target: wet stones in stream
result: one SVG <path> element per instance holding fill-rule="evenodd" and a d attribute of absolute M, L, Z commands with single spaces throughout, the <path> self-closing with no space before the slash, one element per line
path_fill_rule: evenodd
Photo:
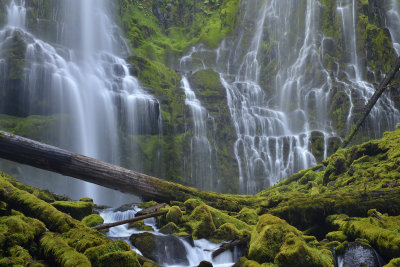
<path fill-rule="evenodd" d="M 143 255 L 143 256 L 153 260 L 158 263 L 170 265 L 174 264 L 183 265 L 188 265 L 189 263 L 186 257 L 186 250 L 184 246 L 177 236 L 167 236 L 155 235 L 151 233 L 145 232 L 144 233 L 134 234 L 131 235 L 130 240 L 133 246 L 135 246 Z"/>
<path fill-rule="evenodd" d="M 378 254 L 373 248 L 363 245 L 357 242 L 351 242 L 347 244 L 342 254 L 337 255 L 337 265 L 335 265 L 339 267 L 348 266 L 363 266 L 376 267 L 380 267 L 384 265 L 382 258 Z"/>

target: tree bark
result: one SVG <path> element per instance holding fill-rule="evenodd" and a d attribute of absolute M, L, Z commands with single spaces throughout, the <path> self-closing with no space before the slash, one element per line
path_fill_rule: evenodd
<path fill-rule="evenodd" d="M 163 211 L 158 211 L 154 213 L 150 213 L 146 215 L 136 217 L 129 219 L 124 220 L 112 223 L 104 224 L 92 227 L 92 229 L 99 230 L 105 229 L 121 225 L 128 223 L 130 223 L 142 220 L 149 218 L 160 216 L 165 214 L 169 211 L 167 210 L 161 210 Z"/>
<path fill-rule="evenodd" d="M 219 203 L 227 209 L 234 210 L 240 209 L 244 205 L 251 205 L 260 200 L 252 196 L 247 196 L 225 195 L 212 192 L 203 191 L 146 175 L 135 171 L 130 170 L 91 158 L 62 149 L 25 138 L 2 131 L 0 131 L 0 157 L 5 159 L 61 174 L 120 191 L 133 194 L 142 197 L 146 200 L 153 200 L 169 202 L 173 200 L 180 201 L 184 201 L 190 198 L 196 197 L 206 201 L 213 201 Z"/>
<path fill-rule="evenodd" d="M 352 129 L 350 133 L 344 140 L 340 147 L 341 148 L 345 148 L 351 141 L 354 136 L 362 125 L 374 106 L 386 89 L 391 81 L 395 78 L 395 76 L 399 70 L 400 68 L 400 57 L 398 57 L 395 64 L 392 68 L 390 72 L 386 75 L 386 77 L 380 84 L 378 88 L 370 99 L 367 104 L 364 108 L 364 112 L 362 117 L 358 120 L 356 124 Z"/>

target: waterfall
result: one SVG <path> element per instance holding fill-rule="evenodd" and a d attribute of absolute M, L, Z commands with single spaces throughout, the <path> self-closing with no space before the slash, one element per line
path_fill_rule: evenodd
<path fill-rule="evenodd" d="M 274 184 L 295 172 L 312 166 L 329 155 L 340 141 L 338 130 L 332 123 L 332 116 L 344 117 L 346 122 L 341 131 L 342 135 L 349 131 L 354 121 L 355 111 L 359 112 L 376 89 L 372 83 L 364 80 L 365 74 L 358 55 L 356 33 L 358 17 L 354 0 L 336 0 L 338 17 L 341 21 L 345 58 L 343 65 L 336 61 L 337 70 L 326 69 L 325 62 L 326 46 L 332 40 L 323 34 L 320 28 L 321 8 L 320 2 L 315 0 L 293 1 L 287 0 L 272 0 L 268 1 L 242 1 L 241 17 L 236 35 L 225 39 L 216 50 L 205 49 L 201 44 L 184 57 L 191 62 L 190 70 L 195 71 L 199 69 L 211 68 L 220 73 L 220 79 L 226 89 L 227 100 L 237 137 L 234 147 L 235 155 L 239 165 L 240 193 L 256 193 L 260 189 Z M 393 102 L 388 96 L 384 95 L 372 111 L 364 134 L 373 138 L 379 137 L 385 130 L 392 129 L 399 120 L 400 115 Z M 341 96 L 339 105 L 345 105 L 347 108 L 331 110 L 331 105 L 337 94 Z M 320 143 L 320 152 L 313 150 L 313 142 Z"/>
<path fill-rule="evenodd" d="M 58 15 L 57 28 L 58 34 L 54 43 L 49 43 L 38 38 L 24 29 L 25 13 L 24 1 L 17 2 L 12 0 L 8 8 L 8 24 L 3 31 L 11 35 L 19 34 L 26 45 L 23 85 L 24 91 L 21 101 L 26 105 L 26 114 L 51 115 L 61 113 L 59 125 L 47 131 L 55 131 L 59 137 L 54 144 L 72 151 L 115 164 L 121 164 L 122 157 L 138 154 L 130 140 L 130 136 L 162 133 L 162 122 L 160 106 L 157 100 L 143 89 L 137 79 L 129 74 L 129 64 L 121 57 L 128 54 L 127 47 L 120 35 L 118 26 L 112 21 L 110 2 L 103 0 L 62 0 L 53 9 Z M 95 203 L 113 205 L 113 200 L 120 198 L 119 193 L 84 182 L 71 182 L 75 186 L 68 185 L 68 192 L 61 192 L 67 194 L 73 192 L 74 196 L 86 196 L 94 198 Z M 64 181 L 50 188 L 56 192 L 66 187 Z M 122 155 L 122 149 L 129 155 Z"/>
<path fill-rule="evenodd" d="M 387 6 L 388 6 L 386 14 L 387 20 L 387 24 L 388 28 L 390 31 L 394 48 L 396 51 L 397 55 L 400 55 L 400 13 L 399 4 L 397 0 L 389 0 Z"/>
<path fill-rule="evenodd" d="M 214 170 L 215 168 L 213 160 L 213 156 L 215 153 L 215 149 L 208 139 L 208 135 L 207 120 L 210 115 L 207 113 L 206 109 L 202 106 L 200 101 L 196 97 L 195 93 L 192 89 L 186 76 L 182 76 L 181 86 L 184 90 L 186 98 L 184 103 L 190 108 L 191 114 L 191 118 L 193 122 L 193 129 L 191 134 L 190 143 L 189 167 L 190 173 L 188 174 L 191 185 L 204 190 L 215 190 L 214 183 Z"/>

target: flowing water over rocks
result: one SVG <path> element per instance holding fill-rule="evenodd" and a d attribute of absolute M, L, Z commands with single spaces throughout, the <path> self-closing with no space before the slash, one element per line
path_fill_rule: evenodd
<path fill-rule="evenodd" d="M 202 45 L 195 47 L 185 58 L 186 63 L 184 71 L 196 71 L 208 68 L 212 68 L 220 74 L 220 79 L 227 92 L 227 100 L 237 138 L 234 146 L 235 155 L 239 165 L 240 193 L 256 193 L 259 189 L 272 185 L 295 172 L 315 165 L 334 151 L 344 134 L 348 132 L 375 89 L 375 85 L 363 78 L 367 76 L 357 52 L 355 0 L 336 0 L 337 13 L 341 21 L 341 29 L 344 45 L 345 63 L 335 62 L 336 69 L 326 68 L 326 58 L 332 49 L 332 39 L 323 35 L 320 27 L 321 11 L 321 4 L 315 0 L 299 1 L 279 0 L 269 1 L 246 1 L 242 3 L 242 11 L 237 35 L 224 40 L 217 50 L 205 49 Z M 371 113 L 363 133 L 370 138 L 378 138 L 385 130 L 392 129 L 399 121 L 400 115 L 391 99 L 386 94 L 379 101 Z M 333 124 L 332 116 L 347 117 L 345 125 Z M 341 103 L 344 108 L 338 107 Z"/>
<path fill-rule="evenodd" d="M 57 16 L 57 38 L 51 43 L 41 40 L 24 29 L 26 10 L 23 1 L 12 1 L 8 7 L 8 24 L 0 33 L 3 47 L 11 39 L 18 38 L 21 44 L 26 46 L 23 71 L 23 91 L 19 97 L 23 115 L 37 115 L 48 116 L 56 114 L 61 117 L 55 127 L 49 127 L 46 132 L 53 132 L 56 140 L 46 140 L 58 146 L 92 157 L 115 164 L 121 164 L 122 153 L 136 154 L 131 136 L 138 134 L 162 134 L 162 121 L 160 107 L 158 101 L 141 87 L 137 79 L 129 74 L 128 64 L 120 57 L 127 54 L 126 46 L 120 35 L 117 25 L 111 20 L 110 2 L 101 0 L 69 0 L 60 2 L 52 10 Z M 64 192 L 66 182 L 61 178 L 56 179 L 60 181 L 48 189 L 77 198 L 87 196 L 94 198 L 100 204 L 114 205 L 113 199 L 119 199 L 118 193 L 85 182 L 68 183 L 68 191 Z M 2 69 L 8 67 L 3 65 Z"/>
<path fill-rule="evenodd" d="M 228 250 L 214 258 L 212 256 L 212 252 L 220 247 L 221 244 L 213 243 L 204 239 L 194 240 L 191 238 L 178 237 L 171 235 L 165 235 L 159 232 L 154 218 L 144 220 L 145 225 L 151 226 L 155 231 L 150 232 L 156 239 L 157 246 L 152 250 L 151 257 L 154 260 L 159 264 L 166 267 L 181 266 L 198 266 L 201 261 L 207 261 L 211 263 L 216 267 L 226 267 L 231 266 L 241 257 L 241 252 L 237 250 L 232 251 Z M 112 209 L 107 209 L 99 213 L 104 218 L 104 223 L 109 223 L 132 218 L 140 209 L 135 206 L 131 209 L 124 210 Z M 133 228 L 128 228 L 128 224 L 110 228 L 107 236 L 124 240 L 129 243 L 129 237 L 133 234 L 138 234 L 146 232 L 144 231 L 139 231 Z M 141 255 L 143 254 L 137 249 L 133 247 L 134 250 Z M 142 255 L 147 257 L 149 255 Z"/>

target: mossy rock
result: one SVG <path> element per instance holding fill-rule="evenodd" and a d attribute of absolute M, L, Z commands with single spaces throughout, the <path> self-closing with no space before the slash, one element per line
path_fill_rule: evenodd
<path fill-rule="evenodd" d="M 238 239 L 242 236 L 241 234 L 232 223 L 226 223 L 222 225 L 216 230 L 214 237 L 213 238 L 213 239 L 220 240 L 231 240 Z"/>
<path fill-rule="evenodd" d="M 176 224 L 179 224 L 181 220 L 182 216 L 182 212 L 180 208 L 178 206 L 174 206 L 169 209 L 167 215 L 166 213 L 166 218 L 167 222 L 172 222 Z"/>
<path fill-rule="evenodd" d="M 39 267 L 43 267 L 46 265 L 34 261 L 29 253 L 29 251 L 20 246 L 14 246 L 10 248 L 9 247 L 8 252 L 9 256 L 5 257 L 5 256 L 0 259 L 0 266 L 28 266 Z"/>
<path fill-rule="evenodd" d="M 86 197 L 84 198 L 79 199 L 79 201 L 86 202 L 88 202 L 93 203 L 93 199 L 91 198 Z"/>
<path fill-rule="evenodd" d="M 396 258 L 394 259 L 393 259 L 386 265 L 384 266 L 387 267 L 400 267 L 400 258 Z"/>
<path fill-rule="evenodd" d="M 259 217 L 254 209 L 250 209 L 246 207 L 244 207 L 238 214 L 237 216 L 234 216 L 238 219 L 245 222 L 250 225 L 256 225 L 259 219 Z"/>
<path fill-rule="evenodd" d="M 184 202 L 184 204 L 185 206 L 188 211 L 193 211 L 194 209 L 202 204 L 204 204 L 201 200 L 197 199 L 189 199 Z"/>
<path fill-rule="evenodd" d="M 347 236 L 342 232 L 344 231 L 333 231 L 335 232 L 331 232 L 326 235 L 326 238 L 330 241 L 337 241 L 342 242 L 347 240 Z"/>
<path fill-rule="evenodd" d="M 46 227 L 41 221 L 22 215 L 13 215 L 15 216 L 0 217 L 0 245 L 10 247 L 17 245 L 29 247 L 33 241 L 46 231 Z"/>
<path fill-rule="evenodd" d="M 82 223 L 89 227 L 91 227 L 99 225 L 104 223 L 104 219 L 98 214 L 92 214 L 87 216 L 82 219 Z"/>
<path fill-rule="evenodd" d="M 397 230 L 400 229 L 400 216 L 393 216 L 383 215 L 375 210 L 371 210 L 367 213 L 372 216 L 367 218 L 351 217 L 341 215 L 329 216 L 327 220 L 334 226 L 339 228 L 342 231 L 350 238 L 355 239 L 359 238 L 367 240 L 379 253 L 388 259 L 396 258 L 400 257 L 400 232 Z"/>
<path fill-rule="evenodd" d="M 138 203 L 138 207 L 142 209 L 144 209 L 157 205 L 158 203 L 154 201 L 150 201 L 148 202 L 144 202 Z"/>
<path fill-rule="evenodd" d="M 129 223 L 128 229 L 133 228 L 140 231 L 154 231 L 153 227 L 149 225 L 145 225 L 143 220 L 135 222 L 134 222 L 130 224 Z"/>
<path fill-rule="evenodd" d="M 134 234 L 130 236 L 130 240 L 133 246 L 140 250 L 143 255 L 151 255 L 152 253 L 156 247 L 155 236 L 152 234 L 147 232 L 143 232 L 145 233 Z"/>
<path fill-rule="evenodd" d="M 101 257 L 109 253 L 116 252 L 121 252 L 130 251 L 130 245 L 125 242 L 121 240 L 117 240 L 106 244 L 104 244 L 99 246 L 88 248 L 84 253 L 84 254 L 90 261 L 93 267 L 94 266 L 100 266 L 101 264 Z"/>
<path fill-rule="evenodd" d="M 334 266 L 332 253 L 326 249 L 321 249 L 313 248 L 309 246 L 300 238 L 291 232 L 287 237 L 279 252 L 275 258 L 275 262 L 278 266 L 287 267 L 293 267 L 297 266 L 306 267 L 314 267 L 319 266 L 330 267 Z"/>
<path fill-rule="evenodd" d="M 213 235 L 216 229 L 213 219 L 213 218 L 209 209 L 205 204 L 196 207 L 193 211 L 189 218 L 189 221 L 186 223 L 192 231 L 192 234 L 193 238 L 197 239 L 206 238 L 211 238 Z"/>
<path fill-rule="evenodd" d="M 180 230 L 176 224 L 172 222 L 170 222 L 167 224 L 161 228 L 160 228 L 159 232 L 165 234 L 172 234 L 179 233 L 180 231 Z"/>
<path fill-rule="evenodd" d="M 43 237 L 40 240 L 40 246 L 43 254 L 55 264 L 58 266 L 72 267 L 77 266 L 84 267 L 91 266 L 91 265 L 87 257 L 82 254 L 78 252 L 67 244 L 64 239 L 57 235 L 52 233 L 45 233 Z"/>
<path fill-rule="evenodd" d="M 100 258 L 100 267 L 118 266 L 119 267 L 139 267 L 141 266 L 137 258 L 137 254 L 133 251 L 127 251 L 123 252 L 113 252 L 106 254 Z"/>
<path fill-rule="evenodd" d="M 82 220 L 85 217 L 93 213 L 93 207 L 94 206 L 92 202 L 76 201 L 56 201 L 52 203 L 54 207 L 63 212 L 78 220 Z"/>
<path fill-rule="evenodd" d="M 96 230 L 86 227 L 79 227 L 71 229 L 67 232 L 62 234 L 63 238 L 68 241 L 68 244 L 79 252 L 83 253 L 89 248 L 98 246 L 104 244 L 108 244 L 109 240 L 104 234 Z"/>
<path fill-rule="evenodd" d="M 273 262 L 281 266 L 333 266 L 333 257 L 331 252 L 327 249 L 311 247 L 306 243 L 307 237 L 303 236 L 301 232 L 281 219 L 269 214 L 261 216 L 258 223 L 252 233 L 250 243 L 248 258 L 256 261 L 259 263 L 264 263 Z M 314 241 L 318 246 L 318 242 Z"/>

